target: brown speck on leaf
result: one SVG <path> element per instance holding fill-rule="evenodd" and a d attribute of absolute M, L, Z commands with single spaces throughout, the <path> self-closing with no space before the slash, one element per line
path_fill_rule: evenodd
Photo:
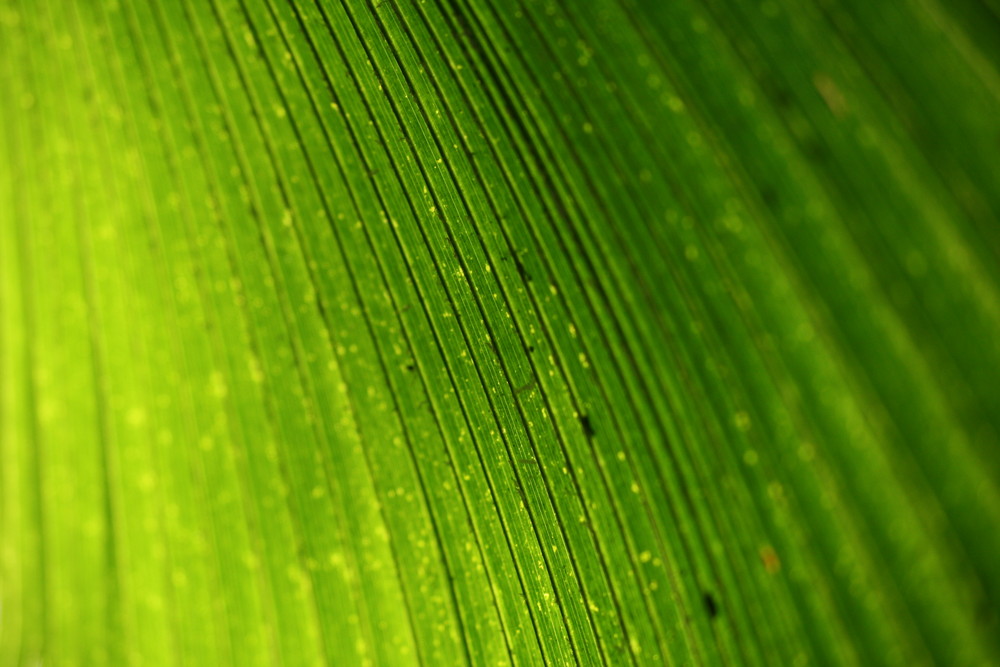
<path fill-rule="evenodd" d="M 834 116 L 839 119 L 843 117 L 847 110 L 847 105 L 844 97 L 836 84 L 830 76 L 821 72 L 816 72 L 813 77 L 813 84 Z"/>
<path fill-rule="evenodd" d="M 781 562 L 776 550 L 770 545 L 765 545 L 760 548 L 759 553 L 761 561 L 767 573 L 773 575 L 780 571 L 781 567 Z"/>

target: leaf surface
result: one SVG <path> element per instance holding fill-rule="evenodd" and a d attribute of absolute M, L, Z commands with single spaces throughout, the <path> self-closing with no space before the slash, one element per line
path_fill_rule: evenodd
<path fill-rule="evenodd" d="M 1000 11 L 991 0 L 826 1 L 478 0 L 161 0 L 138 2 L 0 2 L 0 665 L 462 665 L 985 665 L 1000 661 L 1000 170 Z"/>

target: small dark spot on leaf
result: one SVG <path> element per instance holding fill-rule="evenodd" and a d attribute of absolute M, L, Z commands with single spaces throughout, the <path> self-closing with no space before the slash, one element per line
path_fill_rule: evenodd
<path fill-rule="evenodd" d="M 792 97 L 789 91 L 785 88 L 777 87 L 771 93 L 771 97 L 776 107 L 780 109 L 788 109 L 792 104 Z"/>
<path fill-rule="evenodd" d="M 803 150 L 806 156 L 810 161 L 817 162 L 826 162 L 829 156 L 829 152 L 826 146 L 818 140 L 812 139 L 814 140 L 807 140 L 803 146 Z"/>
<path fill-rule="evenodd" d="M 588 415 L 581 415 L 579 418 L 580 423 L 585 435 L 588 439 L 593 437 L 596 433 L 590 419 Z"/>
<path fill-rule="evenodd" d="M 533 353 L 535 349 L 533 345 L 529 345 L 527 349 L 527 350 L 529 353 Z"/>
<path fill-rule="evenodd" d="M 516 482 L 516 486 L 518 493 L 525 508 L 529 507 L 529 503 L 526 495 L 520 482 Z"/>
<path fill-rule="evenodd" d="M 703 601 L 707 612 L 710 618 L 714 619 L 718 614 L 718 609 L 717 602 L 711 594 L 707 592 L 703 594 Z"/>
<path fill-rule="evenodd" d="M 513 394 L 517 395 L 529 390 L 535 385 L 535 379 L 531 378 L 527 383 L 519 387 L 514 389 Z"/>
<path fill-rule="evenodd" d="M 763 201 L 769 208 L 775 209 L 779 201 L 778 195 L 775 189 L 769 186 L 761 187 L 760 194 Z"/>
<path fill-rule="evenodd" d="M 406 371 L 411 372 L 415 370 L 415 365 L 412 361 L 405 366 Z"/>
<path fill-rule="evenodd" d="M 523 282 L 531 282 L 532 278 L 518 257 L 514 257 L 515 266 L 518 273 Z"/>

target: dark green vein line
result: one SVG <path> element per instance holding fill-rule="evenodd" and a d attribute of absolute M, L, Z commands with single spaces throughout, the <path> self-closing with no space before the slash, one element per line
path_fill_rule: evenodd
<path fill-rule="evenodd" d="M 488 323 L 480 298 L 477 292 L 473 289 L 471 293 L 476 303 L 484 326 L 491 341 L 496 341 L 495 333 Z M 465 260 L 458 251 L 458 247 L 455 240 L 449 236 L 451 244 L 461 270 L 467 276 L 471 275 L 471 271 Z M 443 200 L 432 190 L 429 196 L 436 209 L 440 210 L 442 216 L 446 217 L 444 211 Z M 401 125 L 403 125 L 405 135 L 408 141 L 415 147 L 414 139 L 410 138 L 410 130 L 406 129 L 402 116 L 400 115 L 400 111 L 396 110 L 395 113 Z M 408 79 L 405 71 L 400 71 L 400 75 L 407 81 L 407 87 L 414 95 L 414 101 L 417 106 L 421 108 L 421 102 L 415 95 L 412 84 Z M 489 394 L 486 395 L 497 423 L 502 423 L 493 400 L 489 398 Z M 509 457 L 512 462 L 516 458 L 511 450 L 505 434 L 501 431 L 501 437 L 507 444 Z M 512 472 L 515 478 L 515 483 L 523 488 L 523 483 L 520 479 L 520 475 L 515 467 L 512 467 Z M 425 182 L 429 183 L 431 182 L 423 164 L 418 162 L 419 167 L 423 176 Z M 555 519 L 560 526 L 560 530 L 565 536 L 565 529 L 561 524 L 561 520 L 556 514 Z M 378 72 L 379 70 L 378 65 L 375 65 L 376 76 L 378 76 L 385 86 L 386 82 Z M 545 559 L 547 567 L 551 568 L 549 556 L 546 551 Z M 388 97 L 390 106 L 396 109 L 396 105 L 393 101 L 392 97 Z M 557 598 L 557 603 L 559 603 L 559 591 L 557 585 L 555 591 Z M 563 612 L 564 623 L 570 628 L 568 620 Z M 532 516 L 532 523 L 536 525 L 536 531 L 538 530 L 537 525 L 537 520 Z M 421 109 L 425 119 L 427 118 L 427 113 L 426 109 Z M 484 387 L 486 386 L 484 377 L 480 375 L 481 381 Z M 459 317 L 459 324 L 464 328 L 461 317 Z M 551 491 L 548 491 L 550 503 L 552 502 L 551 495 Z M 514 386 L 507 377 L 508 384 L 512 387 Z M 522 421 L 527 428 L 526 420 L 522 417 Z M 533 452 L 538 455 L 537 449 Z M 355 22 L 355 30 L 358 26 Z M 548 490 L 548 484 L 544 486 Z M 529 505 L 529 514 L 532 514 L 530 509 Z M 389 48 L 393 48 L 391 44 Z M 477 372 L 479 371 L 477 364 Z M 564 541 L 565 544 L 565 537 L 563 537 Z M 550 570 L 550 578 L 551 576 L 551 569 Z M 579 650 L 578 648 L 573 650 Z"/>
<path fill-rule="evenodd" d="M 459 486 L 463 500 L 463 504 L 468 512 L 469 502 L 467 494 L 464 490 L 464 485 L 459 484 Z M 438 426 L 439 430 L 442 429 L 439 412 L 437 408 L 432 408 L 435 421 Z M 307 40 L 309 43 L 310 47 L 319 62 L 320 58 L 315 45 L 311 38 L 310 39 L 307 34 Z M 422 367 L 420 373 L 421 380 L 424 385 L 426 391 L 428 391 L 428 379 Z M 360 156 L 365 159 L 363 154 L 360 150 L 356 135 L 349 129 L 353 142 L 354 142 Z M 336 100 L 332 83 L 330 82 L 329 78 L 324 78 L 329 91 L 335 100 Z M 481 538 L 477 530 L 476 536 L 478 548 L 481 554 L 483 553 L 481 539 Z M 454 456 L 449 450 L 449 464 L 454 471 Z M 365 235 L 370 246 L 372 243 L 371 238 L 368 233 L 366 227 L 362 227 L 365 231 Z M 505 635 L 509 653 L 510 649 L 508 631 L 505 631 Z M 385 211 L 385 201 L 383 200 L 381 195 L 378 195 L 379 200 Z M 499 614 L 499 608 L 496 601 L 495 595 L 492 596 L 493 602 L 497 609 Z M 453 376 L 451 379 L 451 384 L 457 388 L 457 384 Z M 440 338 L 436 338 L 439 348 L 443 349 Z M 301 22 L 303 17 L 299 16 L 298 19 L 304 30 L 305 26 Z M 380 272 L 385 275 L 384 267 L 380 266 Z M 352 201 L 356 202 L 355 196 L 352 189 Z M 367 165 L 366 170 L 370 172 L 372 167 Z M 408 346 L 412 347 L 412 343 L 408 338 Z M 324 131 L 326 137 L 329 143 L 329 135 Z M 334 104 L 340 107 L 342 105 L 335 101 Z M 327 77 L 324 67 L 324 77 Z M 429 313 L 425 313 L 425 315 L 429 318 Z M 315 112 L 319 115 L 318 108 Z M 354 203 L 355 207 L 357 211 L 357 204 Z M 411 282 L 413 279 L 412 272 L 411 275 Z M 435 337 L 437 337 L 437 333 L 434 333 Z M 467 422 L 469 418 L 466 416 Z M 456 478 L 457 476 L 457 470 L 456 472 Z"/>
<path fill-rule="evenodd" d="M 508 542 L 508 547 L 511 551 L 512 555 L 518 553 L 513 547 L 510 539 L 509 528 L 506 521 L 501 521 L 504 528 L 505 538 Z M 321 11 L 328 30 L 334 35 L 334 32 L 328 15 L 327 15 L 325 10 L 321 7 Z M 401 175 L 399 166 L 393 165 L 392 167 L 398 183 L 404 182 Z M 478 446 L 475 448 L 485 471 L 486 470 L 489 476 L 489 467 L 486 465 Z M 412 200 L 408 200 L 408 205 L 412 214 L 415 218 L 419 217 L 414 207 Z M 448 299 L 453 312 L 459 312 L 455 303 L 449 293 Z M 357 75 L 353 73 L 353 70 L 349 69 L 352 74 L 355 84 L 359 90 L 363 88 L 362 87 L 357 79 Z M 518 578 L 521 583 L 522 589 L 526 592 L 527 590 L 524 586 L 524 582 L 522 578 L 520 570 L 518 570 Z M 435 264 L 435 269 L 440 279 L 444 282 L 444 277 L 439 268 Z M 463 336 L 467 348 L 470 344 L 468 337 L 463 328 Z M 377 124 L 374 129 L 379 135 L 383 134 L 380 128 Z M 368 105 L 368 102 L 364 102 L 370 116 L 372 112 L 371 109 Z M 424 237 L 424 243 L 429 247 L 431 246 L 427 241 L 426 237 Z M 491 490 L 491 494 L 496 497 L 496 490 Z M 480 374 L 479 380 L 482 385 L 483 380 Z M 531 617 L 533 620 L 535 617 L 534 612 L 532 612 Z M 401 251 L 405 253 L 403 250 L 404 246 L 400 244 Z M 490 480 L 491 489 L 494 482 Z M 467 414 L 467 419 L 471 424 L 473 420 L 469 420 Z M 537 628 L 534 634 L 538 635 Z M 477 367 L 476 371 L 479 375 L 479 370 Z M 396 243 L 400 243 L 398 237 Z M 334 42 L 339 45 L 336 39 Z M 430 317 L 429 312 L 427 314 L 429 319 Z M 537 534 L 537 528 L 534 529 Z M 420 234 L 423 234 L 422 229 Z M 509 451 L 507 456 L 510 456 Z"/>
<path fill-rule="evenodd" d="M 420 472 L 413 452 L 412 437 L 407 430 L 405 422 L 401 424 L 404 434 L 405 442 L 410 443 L 407 448 L 414 468 L 417 472 L 421 495 L 424 499 L 424 504 L 428 505 L 426 499 L 428 495 L 426 482 Z M 312 179 L 316 186 L 329 220 L 333 220 L 334 216 L 327 200 L 322 194 L 322 190 L 314 167 L 307 154 L 303 153 Z M 453 612 L 459 624 L 461 634 L 463 638 L 463 648 L 466 660 L 470 660 L 467 643 L 464 639 L 465 633 L 458 611 L 455 593 L 453 584 L 449 582 L 448 586 Z M 287 100 L 281 91 L 270 60 L 265 55 L 263 59 L 271 78 L 278 90 L 279 98 L 284 106 L 288 108 Z M 332 330 L 327 310 L 323 305 L 323 298 L 321 294 L 317 299 L 317 305 L 320 309 L 322 318 L 328 331 Z M 262 37 L 256 27 L 250 20 L 244 5 L 243 11 L 252 34 L 259 44 Z M 441 543 L 441 533 L 432 513 L 429 513 L 432 525 L 432 529 L 437 543 Z M 293 116 L 290 122 L 299 145 L 304 145 L 301 134 Z M 361 293 L 357 286 L 357 282 L 353 275 L 350 275 L 350 280 L 355 297 L 361 304 Z M 364 318 L 370 339 L 375 340 L 372 322 L 369 316 Z M 388 371 L 384 360 L 380 355 L 380 366 L 382 375 L 388 379 Z M 310 280 L 313 288 L 320 292 L 319 285 L 310 268 Z M 306 245 L 300 235 L 298 242 L 303 254 L 308 258 L 308 254 L 305 249 Z M 442 564 L 447 571 L 449 567 L 442 554 Z M 398 403 L 394 397 L 393 402 L 398 413 Z M 369 471 L 372 465 L 369 458 Z M 264 128 L 260 128 L 262 135 Z M 374 475 L 371 476 L 374 484 Z M 305 265 L 309 266 L 308 260 Z M 286 203 L 292 204 L 286 200 Z M 341 249 L 341 257 L 343 253 Z"/>
<path fill-rule="evenodd" d="M 445 161 L 445 166 L 457 188 L 457 193 L 463 207 L 470 218 L 474 215 L 472 207 L 466 195 L 462 194 L 462 189 L 458 184 L 460 180 L 454 170 L 452 161 Z M 426 108 L 415 90 L 414 82 L 408 78 L 403 69 L 403 76 L 413 96 L 415 102 L 428 125 L 432 124 Z M 492 340 L 496 340 L 495 330 L 488 322 L 487 311 L 480 298 L 476 296 L 477 305 L 482 316 L 487 333 Z M 542 475 L 543 486 L 548 490 L 549 499 L 552 506 L 557 504 L 553 496 L 552 487 L 544 466 L 540 468 Z M 515 406 L 526 433 L 530 434 L 529 421 L 522 408 L 520 402 L 515 402 Z M 501 281 L 499 287 L 502 300 L 514 313 L 519 311 L 511 306 L 513 305 L 508 294 L 508 290 Z M 520 325 L 516 325 L 515 330 L 519 337 L 522 349 L 526 349 L 528 344 Z M 568 537 L 563 518 L 558 518 L 558 512 L 557 517 L 564 544 L 570 541 Z M 568 459 L 566 452 L 566 443 L 561 433 L 556 429 L 556 437 L 563 452 L 564 459 Z M 515 386 L 506 365 L 501 365 L 507 383 L 513 391 Z M 442 140 L 436 134 L 432 134 L 438 153 L 443 154 Z M 486 245 L 478 229 L 474 229 L 475 234 L 485 251 Z M 418 51 L 417 55 L 423 66 L 429 68 L 430 64 Z M 575 560 L 572 564 L 577 579 L 581 582 L 585 581 L 581 578 Z M 533 453 L 537 456 L 541 456 L 538 442 L 532 445 Z M 404 24 L 404 30 L 413 44 L 418 43 Z M 597 633 L 591 615 L 587 614 L 591 631 Z M 471 274 L 471 268 L 459 258 L 463 270 Z M 389 31 L 380 20 L 382 33 L 389 39 Z M 486 256 L 491 262 L 499 264 L 490 254 L 486 249 Z M 435 83 L 435 91 L 439 98 L 443 99 L 440 89 Z M 455 122 L 454 116 L 448 113 L 453 127 Z M 551 405 L 543 394 L 543 400 L 547 406 Z M 394 49 L 397 61 L 400 57 L 399 52 Z M 508 242 L 508 252 L 515 252 Z M 578 497 L 579 495 L 579 485 L 575 484 Z M 602 566 L 605 576 L 606 583 L 606 566 Z M 515 323 L 521 318 L 515 316 Z M 456 129 L 456 134 L 460 134 Z"/>
<path fill-rule="evenodd" d="M 360 144 L 357 136 L 349 124 L 347 127 L 351 140 L 356 147 L 356 150 L 360 158 L 365 161 L 366 166 L 365 168 L 367 172 L 371 173 L 372 171 L 371 163 L 369 163 L 360 148 Z M 333 85 L 329 78 L 325 67 L 323 67 L 324 77 L 328 90 L 335 100 L 337 99 L 335 94 Z M 427 308 L 425 299 L 421 298 L 418 300 L 428 321 L 431 319 L 429 311 L 426 310 Z M 419 291 L 419 283 L 416 281 L 409 264 L 407 264 L 407 270 L 410 277 L 409 279 L 412 284 L 414 284 Z M 450 369 L 446 366 L 447 373 L 449 374 L 449 380 L 451 384 L 457 388 L 459 386 Z M 436 330 L 432 329 L 432 332 L 435 337 L 436 342 L 439 349 L 444 349 L 441 339 L 439 338 Z M 435 401 L 432 399 L 432 409 L 435 414 L 435 419 L 439 420 L 440 411 L 435 405 L 434 407 Z M 466 412 L 464 407 L 462 407 L 463 417 L 467 424 L 472 424 L 472 421 Z M 386 203 L 381 194 L 377 191 L 375 191 L 381 205 L 383 206 L 383 210 L 387 210 L 384 208 Z M 454 454 L 450 452 L 449 455 L 449 464 L 453 466 L 454 464 L 452 463 Z M 480 460 L 479 462 L 482 469 L 485 470 L 485 463 L 480 456 Z M 462 494 L 468 507 L 468 499 L 465 491 L 463 489 Z M 508 549 L 511 549 L 511 544 L 509 534 L 505 539 L 507 539 Z M 310 44 L 313 49 L 315 49 L 315 45 L 312 39 L 309 39 Z M 401 241 L 397 238 L 396 240 L 397 244 L 402 249 Z M 495 497 L 495 491 L 491 488 L 490 495 Z M 334 104 L 339 107 L 343 104 L 335 101 Z M 380 261 L 380 266 L 382 271 L 384 272 L 384 266 L 381 266 L 381 258 Z M 459 487 L 464 489 L 464 485 L 460 483 Z M 366 230 L 365 237 L 370 239 Z M 421 367 L 421 374 L 423 378 L 423 370 Z M 355 82 L 357 86 L 356 79 Z"/>
<path fill-rule="evenodd" d="M 308 84 L 302 72 L 301 66 L 296 59 L 296 72 L 304 87 L 308 89 L 311 108 L 320 124 L 325 143 L 329 147 L 331 154 L 335 156 L 335 161 L 342 180 L 346 182 L 345 170 L 341 156 L 330 136 L 326 124 L 322 122 L 317 101 L 314 92 Z M 305 32 L 305 28 L 300 14 L 296 11 L 296 18 L 302 28 L 311 52 L 318 62 L 320 58 L 315 45 Z M 361 216 L 362 212 L 357 194 L 352 187 L 348 187 L 348 193 L 351 201 L 351 205 L 356 215 Z M 348 257 L 343 249 L 343 242 L 335 224 L 330 224 L 337 240 L 339 252 L 343 258 Z M 467 516 L 469 515 L 469 500 L 463 486 L 459 485 L 464 510 Z M 430 395 L 429 389 L 428 378 L 421 368 L 419 375 L 425 395 Z M 439 415 L 434 411 L 434 417 L 436 428 L 443 438 L 445 435 Z M 449 465 L 455 479 L 458 478 L 452 453 L 446 449 L 449 457 Z M 401 329 L 404 335 L 408 349 L 413 349 L 413 342 L 404 325 Z M 378 269 L 382 284 L 388 285 L 385 269 L 379 262 Z M 483 549 L 480 534 L 473 528 L 480 556 L 483 557 Z M 286 36 L 273 12 L 272 7 L 272 15 L 282 34 L 283 41 L 286 47 L 291 48 Z M 393 308 L 397 313 L 397 319 L 400 309 L 400 303 L 390 289 Z M 374 245 L 366 227 L 362 226 L 368 247 L 374 251 Z M 508 629 L 503 632 L 509 658 L 511 653 Z M 319 179 L 315 173 L 315 169 L 310 160 L 310 169 L 313 174 L 313 178 L 319 188 Z M 451 586 L 451 593 L 457 614 L 461 612 L 455 600 L 454 588 Z M 499 608 L 495 595 L 491 594 L 492 603 L 499 616 Z M 328 218 L 333 222 L 334 218 L 327 205 Z M 388 377 L 383 355 L 383 373 Z M 358 280 L 352 274 L 352 282 L 356 285 Z M 402 319 L 397 320 L 402 326 Z M 471 659 L 471 657 L 467 655 L 467 659 Z M 354 290 L 359 291 L 356 286 Z M 331 94 L 333 93 L 331 85 Z M 399 407 L 397 403 L 397 412 Z"/>
<path fill-rule="evenodd" d="M 435 82 L 435 89 L 442 102 L 448 110 L 448 115 L 457 134 L 459 134 L 457 123 L 457 119 L 451 110 L 446 97 L 441 91 L 432 73 L 431 79 Z M 564 459 L 569 460 L 565 439 L 561 432 L 557 429 L 556 434 L 563 452 Z M 485 179 L 479 167 L 475 161 L 470 161 L 471 166 L 477 178 L 477 182 L 486 183 Z M 487 195 L 490 199 L 490 207 L 493 214 L 498 220 L 501 216 L 497 203 L 493 199 L 492 195 Z M 575 466 L 571 465 L 569 467 L 574 486 L 579 494 L 583 493 L 575 474 Z M 504 238 L 507 248 L 507 253 L 516 254 L 517 250 L 510 241 L 510 237 L 504 231 Z M 542 391 L 542 399 L 549 413 L 553 415 L 552 405 L 547 395 Z M 542 328 L 545 337 L 552 345 L 552 339 L 548 324 L 543 323 Z M 467 155 L 471 154 L 472 150 L 463 134 L 461 141 L 465 150 Z M 531 294 L 529 289 L 529 298 L 531 298 L 532 304 L 537 311 L 541 312 L 538 301 Z M 487 255 L 490 259 L 492 264 L 498 266 L 502 265 L 487 249 Z M 603 561 L 603 555 L 601 555 L 602 561 L 602 570 L 606 579 L 608 579 L 607 563 Z M 622 618 L 620 603 L 615 595 L 615 607 L 618 612 L 619 618 Z M 413 43 L 418 43 L 417 39 L 409 29 L 404 25 L 404 29 L 406 29 Z M 466 106 L 471 108 L 471 102 L 468 98 L 465 90 L 463 89 L 463 98 L 466 102 Z M 424 67 L 432 72 L 434 71 L 426 60 L 421 60 Z M 576 410 L 581 414 L 584 412 L 574 398 L 574 405 Z M 433 39 L 438 48 L 442 48 L 442 44 L 437 40 L 437 36 L 434 34 Z M 589 517 L 590 511 L 584 502 L 583 507 L 585 515 Z M 536 377 L 542 377 L 537 368 L 533 371 Z M 560 374 L 566 377 L 564 369 L 560 363 Z M 529 354 L 529 362 L 534 367 L 535 365 Z M 485 128 L 480 124 L 480 127 L 485 134 Z M 476 235 L 482 237 L 477 228 Z M 624 626 L 620 626 L 622 630 L 627 633 Z M 481 238 L 480 242 L 485 246 L 485 242 Z M 526 343 L 522 334 L 522 344 Z M 492 145 L 489 150 L 494 151 Z M 619 522 L 622 521 L 619 514 Z M 512 309 L 515 313 L 518 310 Z"/>
<path fill-rule="evenodd" d="M 568 302 L 563 295 L 567 293 L 565 289 L 560 289 L 558 294 L 560 299 L 565 305 L 565 307 L 569 308 Z M 525 211 L 522 207 L 523 205 L 523 201 L 519 195 L 518 200 L 518 205 L 520 212 L 521 210 L 522 215 L 526 215 Z M 592 351 L 588 352 L 586 346 L 584 346 L 585 353 L 592 359 L 597 359 L 596 355 L 594 355 Z M 535 230 L 529 226 L 530 232 L 533 236 L 533 238 L 537 239 L 537 236 L 535 236 Z M 584 336 L 586 337 L 590 327 L 586 326 L 584 328 Z M 608 401 L 607 396 L 607 392 L 602 388 L 602 393 L 604 394 L 606 403 Z M 635 399 L 629 401 L 629 405 L 636 405 Z M 598 382 L 598 386 L 604 387 L 604 382 Z M 543 256 L 543 261 L 548 267 L 548 262 Z M 624 433 L 619 425 L 618 430 L 620 433 Z M 617 413 L 613 413 L 613 414 L 617 423 Z M 593 312 L 594 307 L 591 302 L 590 308 Z M 500 105 L 510 107 L 512 106 L 509 102 L 506 105 Z M 491 141 L 490 145 L 491 147 L 491 151 L 494 149 Z M 610 347 L 609 343 L 605 342 L 604 345 Z M 537 185 L 536 190 L 541 197 L 541 192 L 537 190 Z M 456 32 L 461 32 L 454 28 L 452 29 Z M 571 266 L 571 270 L 576 271 L 576 269 Z M 552 213 L 548 213 L 549 216 L 553 215 Z M 577 278 L 578 283 L 581 278 Z M 550 268 L 549 270 L 550 274 L 552 271 Z M 546 208 L 549 204 L 545 204 Z M 576 321 L 580 321 L 578 318 Z M 606 337 L 604 341 L 607 341 Z M 555 215 L 560 215 L 559 213 Z M 564 248 L 566 246 L 561 246 Z"/>

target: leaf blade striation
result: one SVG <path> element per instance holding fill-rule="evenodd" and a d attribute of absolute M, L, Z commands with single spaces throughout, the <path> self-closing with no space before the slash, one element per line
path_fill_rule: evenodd
<path fill-rule="evenodd" d="M 991 167 L 1000 136 L 997 14 L 990 3 L 683 0 L 515 0 L 230 0 L 91 3 L 0 1 L 0 374 L 0 664 L 690 665 L 986 665 L 1000 661 L 1000 393 L 1000 173 Z"/>

